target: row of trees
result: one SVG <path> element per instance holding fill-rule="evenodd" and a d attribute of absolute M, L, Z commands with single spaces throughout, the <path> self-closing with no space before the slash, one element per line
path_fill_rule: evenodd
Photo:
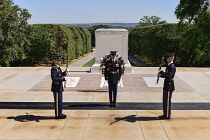
<path fill-rule="evenodd" d="M 91 51 L 91 36 L 89 32 L 86 28 L 80 27 L 50 24 L 41 24 L 29 25 L 28 22 L 31 16 L 27 9 L 21 9 L 18 5 L 14 5 L 13 0 L 1 0 L 0 3 L 0 66 L 9 66 L 32 65 L 35 63 L 45 63 L 49 61 L 52 54 L 60 54 L 64 56 L 64 59 L 67 59 L 69 56 L 71 60 L 72 59 L 76 58 L 86 53 Z"/>
<path fill-rule="evenodd" d="M 129 38 L 129 51 L 131 54 L 140 56 L 142 59 L 146 59 L 155 65 L 159 64 L 160 58 L 167 52 L 176 52 L 176 64 L 182 66 L 209 66 L 210 64 L 210 20 L 209 0 L 198 0 L 194 1 L 188 0 L 180 0 L 180 4 L 177 7 L 175 13 L 180 22 L 177 24 L 164 24 L 149 26 L 140 26 L 135 28 L 130 31 Z"/>
<path fill-rule="evenodd" d="M 25 38 L 24 39 L 19 37 L 18 39 L 15 38 L 8 43 L 8 46 L 2 45 L 1 50 L 1 58 L 0 65 L 3 66 L 15 66 L 24 65 L 31 66 L 35 64 L 49 63 L 50 57 L 54 54 L 58 54 L 62 55 L 65 61 L 67 58 L 74 59 L 87 53 L 91 51 L 91 36 L 89 32 L 86 28 L 82 27 L 78 27 L 62 25 L 52 24 L 36 24 L 32 25 L 29 25 L 27 29 L 27 33 L 24 34 Z M 12 47 L 13 44 L 16 47 Z M 19 45 L 22 43 L 22 46 Z M 10 37 L 13 38 L 13 36 Z"/>
<path fill-rule="evenodd" d="M 35 24 L 31 26 L 31 31 L 29 37 L 29 39 L 31 43 L 30 48 L 27 52 L 27 57 L 25 61 L 28 66 L 28 64 L 30 65 L 37 62 L 45 63 L 50 60 L 50 56 L 54 54 L 59 54 L 63 56 L 64 60 L 69 59 L 67 58 L 74 59 L 87 53 L 91 51 L 91 36 L 89 32 L 86 28 L 82 27 L 78 27 L 62 25 L 50 24 Z"/>
<path fill-rule="evenodd" d="M 140 26 L 135 28 L 130 31 L 129 36 L 129 53 L 133 55 L 137 55 L 141 57 L 141 59 L 145 59 L 149 61 L 155 65 L 159 64 L 160 59 L 165 53 L 170 52 L 177 52 L 178 50 L 180 37 L 177 31 L 178 25 L 176 24 L 160 24 L 162 25 L 146 26 Z"/>
<path fill-rule="evenodd" d="M 162 56 L 169 52 L 176 52 L 176 64 L 180 66 L 208 66 L 210 61 L 209 52 L 210 52 L 209 41 L 209 34 L 199 34 L 200 32 L 195 25 L 190 25 L 186 26 L 184 30 L 180 30 L 178 24 L 160 24 L 162 25 L 146 26 L 142 26 L 132 29 L 129 35 L 129 53 L 133 55 L 138 55 L 143 59 L 147 60 L 154 65 L 158 65 Z"/>

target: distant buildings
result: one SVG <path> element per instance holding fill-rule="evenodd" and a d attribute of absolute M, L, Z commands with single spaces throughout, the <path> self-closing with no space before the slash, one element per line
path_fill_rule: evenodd
<path fill-rule="evenodd" d="M 121 28 L 119 27 L 124 28 L 132 28 L 140 24 L 138 23 L 83 23 L 85 24 L 81 23 L 82 24 L 77 23 L 79 24 L 66 24 L 64 25 L 69 25 L 81 27 L 90 27 L 94 25 L 106 25 L 116 28 Z"/>

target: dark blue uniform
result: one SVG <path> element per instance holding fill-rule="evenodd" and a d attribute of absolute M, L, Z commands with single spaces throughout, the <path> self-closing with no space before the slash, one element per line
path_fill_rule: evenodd
<path fill-rule="evenodd" d="M 62 116 L 62 92 L 64 91 L 63 87 L 63 83 L 61 82 L 65 81 L 65 77 L 63 77 L 67 75 L 66 71 L 64 72 L 63 73 L 61 69 L 58 65 L 54 64 L 53 65 L 51 69 L 51 76 L 52 82 L 51 91 L 52 91 L 54 96 L 55 110 L 55 114 L 56 118 L 60 118 L 58 117 Z"/>
<path fill-rule="evenodd" d="M 118 80 L 119 82 L 122 74 L 122 70 L 120 62 L 116 59 L 110 59 L 106 61 L 105 71 L 104 76 L 105 76 L 105 80 L 108 80 L 109 94 L 110 107 L 114 107 L 116 106 L 117 90 L 118 84 Z"/>
<path fill-rule="evenodd" d="M 170 119 L 171 117 L 171 102 L 172 94 L 175 89 L 174 82 L 174 78 L 176 70 L 175 65 L 172 63 L 170 63 L 166 68 L 165 72 L 161 72 L 160 75 L 161 73 L 160 77 L 165 78 L 164 82 L 163 93 L 163 114 L 164 112 L 163 118 Z"/>

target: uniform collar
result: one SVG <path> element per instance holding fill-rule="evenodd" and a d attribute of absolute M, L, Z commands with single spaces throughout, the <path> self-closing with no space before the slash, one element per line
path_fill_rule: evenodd
<path fill-rule="evenodd" d="M 168 63 L 168 66 L 172 64 L 173 64 L 173 62 L 169 62 L 171 63 Z"/>
<path fill-rule="evenodd" d="M 55 66 L 58 67 L 60 66 L 54 63 Z"/>

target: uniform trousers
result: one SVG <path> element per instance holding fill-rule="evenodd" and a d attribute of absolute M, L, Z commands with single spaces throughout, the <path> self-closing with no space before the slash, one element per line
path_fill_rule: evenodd
<path fill-rule="evenodd" d="M 163 90 L 163 113 L 165 117 L 170 119 L 171 115 L 171 100 L 173 91 Z"/>
<path fill-rule="evenodd" d="M 55 116 L 57 117 L 61 115 L 62 113 L 62 92 L 53 92 L 54 97 L 55 111 Z"/>
<path fill-rule="evenodd" d="M 118 84 L 115 84 L 109 83 L 108 88 L 109 86 L 109 97 L 110 103 L 111 105 L 115 105 L 116 103 L 117 94 L 117 90 Z"/>

